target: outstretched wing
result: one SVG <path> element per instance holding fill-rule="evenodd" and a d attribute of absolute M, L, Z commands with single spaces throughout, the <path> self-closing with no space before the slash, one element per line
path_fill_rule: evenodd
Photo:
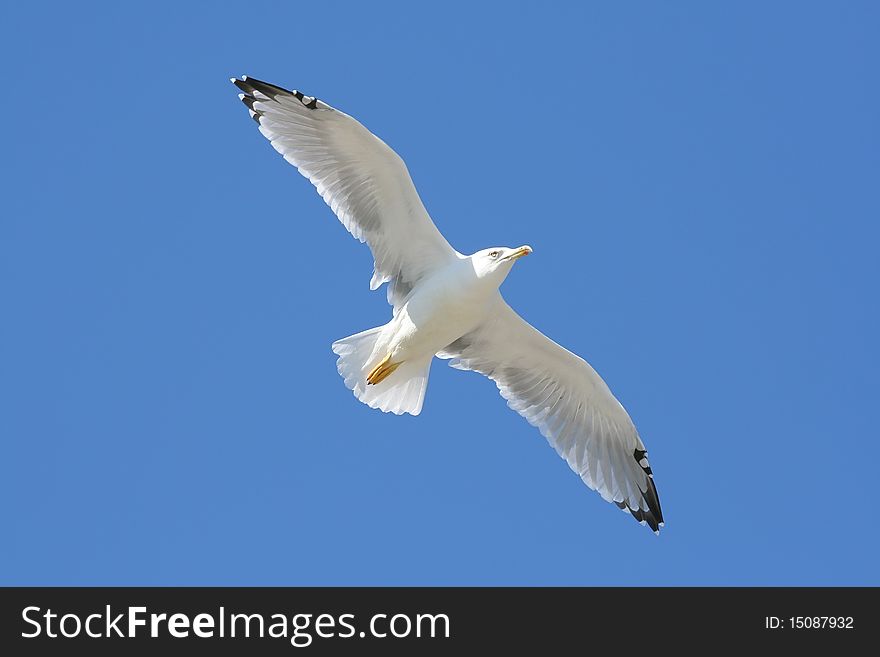
<path fill-rule="evenodd" d="M 279 153 L 313 183 L 325 201 L 352 235 L 369 246 L 374 258 L 374 272 L 370 285 L 373 290 L 388 281 L 388 301 L 397 309 L 412 288 L 424 276 L 458 256 L 435 226 L 422 203 L 402 159 L 389 147 L 353 118 L 312 97 L 245 76 L 231 81 L 243 92 L 239 97 L 249 109 L 261 132 Z"/>
<path fill-rule="evenodd" d="M 588 486 L 657 532 L 663 524 L 662 512 L 645 448 L 628 414 L 593 368 L 585 361 L 548 338 L 524 320 L 498 295 L 496 310 L 485 323 L 448 346 L 438 357 L 452 359 L 450 366 L 460 369 L 477 371 L 492 379 L 510 407 L 536 426 Z"/>

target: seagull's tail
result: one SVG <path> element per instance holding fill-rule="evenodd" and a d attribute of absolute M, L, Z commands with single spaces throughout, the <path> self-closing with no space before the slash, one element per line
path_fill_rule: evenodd
<path fill-rule="evenodd" d="M 374 385 L 370 385 L 367 380 L 374 370 L 367 367 L 373 357 L 374 347 L 383 327 L 376 327 L 334 342 L 332 346 L 333 352 L 338 355 L 337 368 L 346 385 L 358 399 L 372 408 L 377 408 L 384 412 L 399 414 L 406 413 L 418 415 L 422 408 L 431 362 L 432 356 L 419 360 L 401 362 Z"/>

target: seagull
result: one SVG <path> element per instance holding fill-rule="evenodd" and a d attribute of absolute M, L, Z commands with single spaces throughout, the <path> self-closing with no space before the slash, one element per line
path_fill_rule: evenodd
<path fill-rule="evenodd" d="M 596 371 L 582 358 L 560 346 L 522 319 L 505 301 L 498 289 L 517 261 L 533 252 L 529 244 L 517 247 L 493 246 L 465 256 L 454 249 L 438 230 L 421 201 L 402 158 L 355 119 L 312 96 L 245 76 L 231 79 L 260 131 L 283 157 L 308 178 L 347 230 L 370 248 L 375 261 L 370 290 L 387 283 L 387 299 L 393 311 L 389 322 L 332 343 L 340 376 L 359 401 L 387 413 L 419 415 L 422 407 L 433 357 L 447 359 L 453 368 L 475 371 L 493 380 L 509 406 L 537 428 L 589 487 L 659 535 L 663 517 L 646 449 L 629 415 Z"/>

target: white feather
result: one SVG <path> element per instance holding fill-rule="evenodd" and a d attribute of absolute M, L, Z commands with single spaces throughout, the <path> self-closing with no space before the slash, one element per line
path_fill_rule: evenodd
<path fill-rule="evenodd" d="M 458 369 L 478 371 L 492 379 L 510 407 L 536 426 L 585 483 L 606 499 L 626 508 L 638 518 L 645 514 L 647 522 L 662 527 L 662 517 L 652 479 L 645 470 L 648 466 L 644 446 L 628 414 L 593 368 L 585 361 L 548 338 L 525 321 L 507 305 L 499 295 L 497 307 L 486 322 L 445 349 L 438 357 L 452 359 L 449 364 Z"/>

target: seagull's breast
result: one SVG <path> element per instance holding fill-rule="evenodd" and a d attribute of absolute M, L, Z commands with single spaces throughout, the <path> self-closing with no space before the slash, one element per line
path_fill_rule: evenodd
<path fill-rule="evenodd" d="M 389 325 L 389 350 L 399 360 L 436 353 L 477 326 L 485 318 L 490 300 L 496 292 L 494 288 L 486 286 L 474 273 L 467 262 L 455 262 L 421 282 L 412 292 L 411 296 Z"/>

